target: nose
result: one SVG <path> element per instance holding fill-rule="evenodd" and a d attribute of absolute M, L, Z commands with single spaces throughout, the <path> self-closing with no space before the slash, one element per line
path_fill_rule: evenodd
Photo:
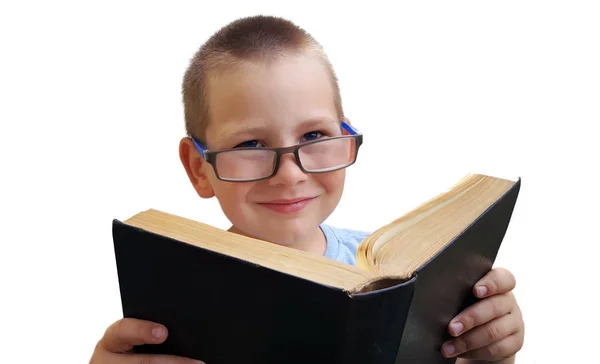
<path fill-rule="evenodd" d="M 306 180 L 308 177 L 308 175 L 302 171 L 298 165 L 294 155 L 292 154 L 286 154 L 281 156 L 279 168 L 277 172 L 274 176 L 269 179 L 269 183 L 272 185 L 281 185 L 292 186 L 296 184 Z"/>

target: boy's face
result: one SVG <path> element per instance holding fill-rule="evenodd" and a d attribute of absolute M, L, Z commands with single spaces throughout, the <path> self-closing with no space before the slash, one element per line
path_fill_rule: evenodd
<path fill-rule="evenodd" d="M 209 84 L 210 102 L 210 123 L 206 131 L 206 147 L 210 150 L 230 149 L 236 147 L 280 147 L 294 145 L 326 136 L 342 135 L 334 101 L 334 93 L 328 73 L 317 58 L 306 55 L 290 55 L 269 64 L 251 63 L 230 74 L 218 76 Z M 344 186 L 345 170 L 319 174 L 304 174 L 297 164 L 293 154 L 286 154 L 281 157 L 281 165 L 276 175 L 266 180 L 251 182 L 226 182 L 217 179 L 212 166 L 205 162 L 200 165 L 206 179 L 202 196 L 209 197 L 214 193 L 223 211 L 232 224 L 232 231 L 281 244 L 287 244 L 316 238 L 320 232 L 318 226 L 333 212 L 341 197 Z"/>

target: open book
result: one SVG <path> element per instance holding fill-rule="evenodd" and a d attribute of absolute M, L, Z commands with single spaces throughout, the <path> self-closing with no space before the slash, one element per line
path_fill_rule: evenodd
<path fill-rule="evenodd" d="M 471 292 L 474 284 L 491 269 L 507 229 L 520 189 L 521 178 L 514 181 L 472 173 L 459 181 L 455 185 L 401 217 L 377 229 L 358 246 L 356 267 L 309 253 L 246 237 L 158 210 L 147 210 L 123 221 L 113 220 L 113 236 L 124 317 L 134 317 L 163 323 L 169 330 L 169 339 L 163 344 L 137 347 L 135 351 L 181 355 L 212 363 L 294 363 L 298 362 L 331 363 L 450 363 L 455 361 L 441 357 L 440 346 L 446 338 L 446 325 L 458 312 L 476 300 Z"/>

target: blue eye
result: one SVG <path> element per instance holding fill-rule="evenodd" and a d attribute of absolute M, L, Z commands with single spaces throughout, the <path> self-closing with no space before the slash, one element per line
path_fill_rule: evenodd
<path fill-rule="evenodd" d="M 239 144 L 234 148 L 236 148 L 240 147 L 244 148 L 248 148 L 265 147 L 259 141 L 255 140 L 249 140 L 251 141 L 246 141 Z"/>
<path fill-rule="evenodd" d="M 307 141 L 310 141 L 318 139 L 323 135 L 321 132 L 315 131 L 311 131 L 311 132 L 304 134 L 303 138 Z"/>

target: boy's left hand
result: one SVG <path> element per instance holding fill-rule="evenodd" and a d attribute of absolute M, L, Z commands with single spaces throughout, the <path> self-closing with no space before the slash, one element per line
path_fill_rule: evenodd
<path fill-rule="evenodd" d="M 455 338 L 444 343 L 441 349 L 444 356 L 493 362 L 512 358 L 521 349 L 524 339 L 524 324 L 521 311 L 512 292 L 516 284 L 515 278 L 507 269 L 497 268 L 492 270 L 474 285 L 475 296 L 482 299 L 458 314 L 449 324 L 448 331 Z"/>

